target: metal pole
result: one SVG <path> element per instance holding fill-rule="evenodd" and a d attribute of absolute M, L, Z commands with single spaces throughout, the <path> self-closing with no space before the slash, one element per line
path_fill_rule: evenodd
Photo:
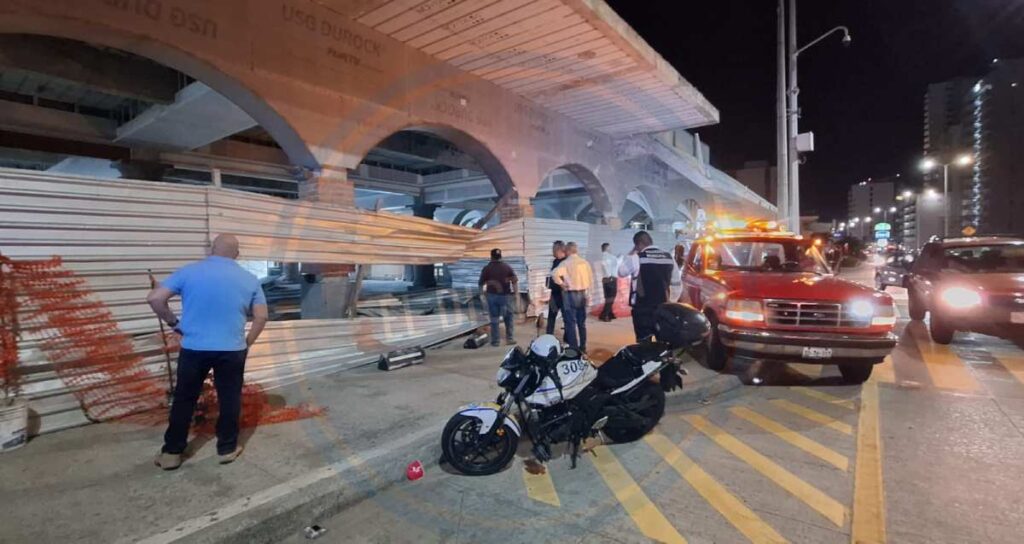
<path fill-rule="evenodd" d="M 948 190 L 948 171 L 949 165 L 944 163 L 943 168 L 943 188 L 944 226 L 943 230 L 945 238 L 949 236 L 949 213 Z"/>
<path fill-rule="evenodd" d="M 796 139 L 799 133 L 798 124 L 798 95 L 799 91 L 797 83 L 797 47 L 796 0 L 789 0 L 788 15 L 789 28 L 788 41 L 788 53 L 789 59 L 788 73 L 789 117 L 789 133 L 788 137 L 790 166 L 789 173 L 790 180 L 789 197 L 789 207 L 791 226 L 795 232 L 800 233 L 800 214 L 799 155 L 796 149 Z"/>
<path fill-rule="evenodd" d="M 778 27 L 777 48 L 777 172 L 776 190 L 777 216 L 782 222 L 788 222 L 789 216 L 789 171 L 787 117 L 786 56 L 786 45 L 785 0 L 779 0 L 777 10 Z"/>

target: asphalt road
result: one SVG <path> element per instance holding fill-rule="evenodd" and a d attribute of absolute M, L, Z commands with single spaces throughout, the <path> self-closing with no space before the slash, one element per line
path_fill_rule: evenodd
<path fill-rule="evenodd" d="M 899 347 L 864 386 L 842 386 L 836 369 L 827 366 L 738 364 L 732 369 L 749 383 L 740 393 L 715 404 L 672 407 L 654 433 L 636 443 L 602 447 L 571 471 L 565 458 L 552 460 L 545 475 L 529 475 L 519 458 L 503 473 L 488 477 L 467 477 L 433 469 L 421 480 L 397 485 L 321 523 L 327 530 L 319 542 L 481 542 L 781 542 L 1018 543 L 1024 530 L 1024 351 L 1008 341 L 977 335 L 959 335 L 952 346 L 933 345 L 922 323 L 907 323 L 905 293 L 890 287 L 900 306 Z M 869 284 L 871 269 L 853 270 L 850 277 Z M 296 533 L 293 542 L 306 540 Z"/>

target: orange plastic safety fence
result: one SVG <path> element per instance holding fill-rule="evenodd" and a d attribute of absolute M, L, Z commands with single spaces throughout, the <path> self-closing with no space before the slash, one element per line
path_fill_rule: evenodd
<path fill-rule="evenodd" d="M 19 329 L 33 334 L 57 374 L 78 400 L 87 417 L 95 422 L 133 415 L 135 421 L 163 422 L 166 417 L 152 417 L 164 413 L 167 385 L 166 375 L 144 368 L 142 355 L 134 351 L 132 336 L 121 331 L 111 312 L 86 286 L 86 282 L 64 267 L 59 257 L 41 261 L 16 261 L 0 257 L 4 272 L 0 279 L 0 321 L 12 324 L 20 315 Z M 295 420 L 320 414 L 322 410 L 306 406 L 290 407 L 272 407 L 261 386 L 249 384 L 243 387 L 243 412 L 240 423 L 244 426 Z M 14 379 L 17 360 L 16 332 L 6 325 L 0 338 L 0 380 Z M 216 413 L 216 395 L 208 383 L 200 403 L 204 414 Z M 178 351 L 177 341 L 167 342 L 169 351 Z"/>

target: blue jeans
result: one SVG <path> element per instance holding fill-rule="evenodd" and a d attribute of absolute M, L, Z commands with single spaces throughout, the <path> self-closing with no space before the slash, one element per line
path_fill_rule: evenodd
<path fill-rule="evenodd" d="M 514 330 L 511 295 L 495 294 L 488 294 L 487 297 L 488 310 L 490 318 L 491 336 L 491 345 L 499 345 L 499 317 L 504 320 L 506 331 L 506 337 L 509 342 L 514 341 Z"/>
<path fill-rule="evenodd" d="M 585 349 L 587 338 L 586 326 L 587 308 L 587 293 L 584 291 L 566 291 L 563 295 L 563 314 L 566 328 L 565 333 L 565 340 L 569 347 L 575 349 Z"/>

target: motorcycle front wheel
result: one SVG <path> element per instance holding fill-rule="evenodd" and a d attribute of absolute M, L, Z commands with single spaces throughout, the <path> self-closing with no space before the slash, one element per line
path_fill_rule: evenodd
<path fill-rule="evenodd" d="M 518 445 L 518 437 L 508 429 L 504 427 L 497 429 L 488 442 L 486 434 L 480 434 L 481 420 L 477 418 L 459 414 L 451 418 L 445 427 L 442 436 L 442 450 L 445 461 L 462 474 L 477 476 L 490 475 L 499 472 L 512 460 Z"/>
<path fill-rule="evenodd" d="M 648 405 L 644 408 L 640 409 L 636 413 L 647 420 L 646 425 L 622 426 L 607 426 L 601 430 L 607 437 L 617 443 L 631 442 L 640 439 L 653 429 L 664 415 L 666 399 L 664 389 L 658 384 L 646 382 L 628 395 L 626 401 L 632 404 L 642 403 Z"/>

